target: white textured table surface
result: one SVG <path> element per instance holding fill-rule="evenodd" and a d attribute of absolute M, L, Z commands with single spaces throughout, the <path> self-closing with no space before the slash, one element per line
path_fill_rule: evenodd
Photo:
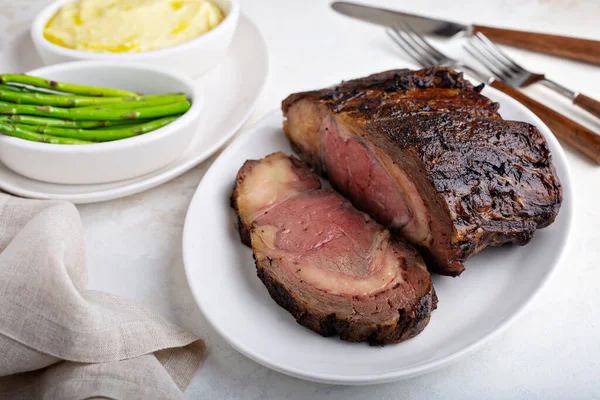
<path fill-rule="evenodd" d="M 197 185 L 212 159 L 173 181 L 145 193 L 118 200 L 79 207 L 85 228 L 91 287 L 136 299 L 159 311 L 168 318 L 198 333 L 206 340 L 209 350 L 207 361 L 185 393 L 189 399 L 298 399 L 499 398 L 600 398 L 600 213 L 598 209 L 600 169 L 567 149 L 576 192 L 574 232 L 568 253 L 549 283 L 517 322 L 505 333 L 489 343 L 480 351 L 443 370 L 403 382 L 365 387 L 332 386 L 301 381 L 264 368 L 233 350 L 208 326 L 193 301 L 185 279 L 181 253 L 182 228 L 187 207 Z M 243 9 L 261 28 L 271 51 L 271 74 L 266 88 L 259 101 L 252 120 L 279 106 L 281 99 L 291 92 L 328 85 L 341 80 L 395 67 L 416 66 L 401 59 L 392 64 L 382 53 L 394 50 L 379 27 L 352 21 L 334 14 L 325 0 L 284 1 L 278 0 L 243 0 Z M 467 23 L 474 22 L 600 39 L 600 2 L 593 0 L 514 0 L 449 2 L 442 0 L 403 2 L 376 0 L 376 4 L 439 15 Z M 525 64 L 591 96 L 600 98 L 600 68 L 510 49 L 511 53 Z M 0 5 L 0 45 L 4 45 L 14 36 L 23 31 L 45 0 L 1 0 Z M 590 120 L 544 89 L 527 90 L 532 95 L 579 115 L 600 131 L 600 124 Z"/>

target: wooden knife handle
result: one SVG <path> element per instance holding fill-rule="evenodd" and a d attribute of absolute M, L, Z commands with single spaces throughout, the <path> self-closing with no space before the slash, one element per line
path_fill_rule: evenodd
<path fill-rule="evenodd" d="M 584 109 L 594 115 L 600 118 L 600 102 L 590 97 L 586 96 L 582 94 L 578 94 L 574 100 L 574 104 Z"/>
<path fill-rule="evenodd" d="M 555 35 L 528 32 L 473 25 L 473 33 L 481 32 L 494 42 L 557 56 L 600 65 L 600 41 Z"/>
<path fill-rule="evenodd" d="M 600 164 L 600 136 L 587 128 L 531 98 L 514 88 L 498 80 L 494 80 L 490 85 L 519 101 L 537 115 L 550 129 L 557 138 L 573 147 L 591 159 L 597 164 Z"/>

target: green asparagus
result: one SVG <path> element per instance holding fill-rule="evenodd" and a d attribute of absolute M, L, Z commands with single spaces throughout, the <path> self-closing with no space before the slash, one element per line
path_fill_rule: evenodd
<path fill-rule="evenodd" d="M 41 134 L 7 124 L 3 122 L 0 122 L 0 132 L 7 135 L 31 141 L 38 142 L 56 144 L 91 144 L 95 142 L 90 141 L 68 138 L 61 137 L 57 137 L 45 134 Z"/>
<path fill-rule="evenodd" d="M 111 99 L 122 99 L 118 102 L 104 104 L 100 103 L 96 105 L 91 105 L 77 108 L 93 110 L 101 108 L 122 109 L 137 107 L 150 107 L 187 101 L 186 95 L 175 95 L 141 96 L 136 98 L 132 97 L 118 98 L 94 98 L 99 100 L 102 99 L 106 100 Z"/>
<path fill-rule="evenodd" d="M 139 119 L 137 120 L 127 120 L 105 121 L 112 123 L 107 125 L 93 128 L 92 129 L 101 131 L 104 130 L 112 130 L 124 128 L 152 121 L 154 119 Z M 176 114 L 175 116 L 180 116 L 183 114 Z M 88 122 L 86 121 L 77 121 L 80 122 Z"/>
<path fill-rule="evenodd" d="M 15 127 L 29 130 L 33 132 L 46 134 L 58 137 L 64 137 L 83 140 L 87 140 L 97 142 L 102 142 L 118 140 L 140 135 L 160 128 L 176 120 L 180 116 L 172 116 L 153 120 L 142 124 L 138 124 L 122 128 L 109 130 L 90 129 L 68 129 L 56 127 L 38 126 L 39 127 L 15 124 Z"/>
<path fill-rule="evenodd" d="M 6 90 L 19 93 L 28 93 L 33 94 L 31 93 L 46 94 L 53 94 L 51 93 L 46 91 L 36 90 L 35 89 L 23 86 L 4 84 L 0 84 L 0 90 Z M 70 94 L 61 94 L 59 95 L 66 96 L 73 96 Z M 54 94 L 57 95 L 59 94 Z"/>
<path fill-rule="evenodd" d="M 89 96 L 119 97 L 134 96 L 138 96 L 138 94 L 133 92 L 117 89 L 74 84 L 55 81 L 23 74 L 0 74 L 0 83 L 15 83 L 63 92 Z"/>
<path fill-rule="evenodd" d="M 56 126 L 64 128 L 80 128 L 115 129 L 112 127 L 134 124 L 138 124 L 145 121 L 135 120 L 136 121 L 128 120 L 113 120 L 111 121 L 95 120 L 77 121 L 53 118 L 24 115 L 0 115 L 0 121 L 4 120 L 11 123 L 16 123 L 28 125 L 47 126 Z"/>
<path fill-rule="evenodd" d="M 48 106 L 42 106 L 24 105 L 5 102 L 0 103 L 0 114 L 21 114 L 54 117 L 62 119 L 79 120 L 114 120 L 133 119 L 156 118 L 187 112 L 191 105 L 187 100 L 174 103 L 149 107 L 120 109 L 111 108 L 106 106 L 100 107 L 64 108 Z"/>
<path fill-rule="evenodd" d="M 36 142 L 63 144 L 85 144 L 117 140 L 147 133 L 171 123 L 188 111 L 191 105 L 184 93 L 173 93 L 144 95 L 124 90 L 59 82 L 22 74 L 0 74 L 0 133 Z"/>
<path fill-rule="evenodd" d="M 66 96 L 54 94 L 27 93 L 10 91 L 0 87 L 0 99 L 17 104 L 42 105 L 46 105 L 64 107 L 100 106 L 109 105 L 114 108 L 129 108 L 135 105 L 144 107 L 157 105 L 168 104 L 174 102 L 186 100 L 186 96 L 181 94 L 120 97 L 100 97 L 78 96 Z"/>

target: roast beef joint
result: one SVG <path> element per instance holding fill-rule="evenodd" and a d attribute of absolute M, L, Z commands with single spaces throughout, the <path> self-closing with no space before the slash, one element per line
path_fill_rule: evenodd
<path fill-rule="evenodd" d="M 546 141 L 537 128 L 528 123 L 503 120 L 498 113 L 498 105 L 479 93 L 482 87 L 475 87 L 456 72 L 443 67 L 417 71 L 403 70 L 391 71 L 344 83 L 336 87 L 290 95 L 283 103 L 284 131 L 300 158 L 328 179 L 334 188 L 394 233 L 405 238 L 421 252 L 431 270 L 441 274 L 455 276 L 464 271 L 463 261 L 486 247 L 512 243 L 523 245 L 530 241 L 535 231 L 552 223 L 560 207 L 562 191 Z"/>

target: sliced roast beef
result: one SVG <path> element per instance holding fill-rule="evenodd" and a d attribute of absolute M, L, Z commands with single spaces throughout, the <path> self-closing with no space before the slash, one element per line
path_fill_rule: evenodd
<path fill-rule="evenodd" d="M 247 161 L 239 171 L 231 203 L 238 215 L 240 235 L 243 242 L 252 247 L 259 277 L 274 300 L 293 315 L 300 324 L 324 336 L 338 335 L 344 340 L 381 345 L 399 342 L 417 335 L 424 329 L 437 302 L 431 279 L 423 261 L 415 249 L 402 241 L 392 238 L 390 233 L 331 189 L 324 189 L 308 167 L 295 158 L 277 152 L 261 160 Z"/>
<path fill-rule="evenodd" d="M 375 90 L 369 84 L 375 78 L 369 77 L 343 84 L 338 88 L 292 95 L 283 102 L 285 133 L 302 158 L 316 170 L 328 176 L 333 186 L 350 199 L 360 209 L 367 212 L 378 221 L 408 240 L 420 250 L 432 270 L 442 274 L 456 276 L 464 269 L 462 262 L 487 246 L 495 246 L 507 243 L 526 244 L 532 237 L 535 230 L 549 225 L 554 219 L 560 207 L 562 192 L 545 139 L 534 126 L 520 122 L 502 120 L 497 112 L 497 105 L 483 96 L 457 73 L 446 69 L 437 68 L 413 72 L 407 71 L 379 74 Z M 357 113 L 362 107 L 362 97 L 368 109 L 378 95 L 386 112 Z M 352 99 L 334 94 L 353 92 L 352 85 L 356 90 Z M 384 89 L 389 86 L 395 88 L 393 97 Z"/>

